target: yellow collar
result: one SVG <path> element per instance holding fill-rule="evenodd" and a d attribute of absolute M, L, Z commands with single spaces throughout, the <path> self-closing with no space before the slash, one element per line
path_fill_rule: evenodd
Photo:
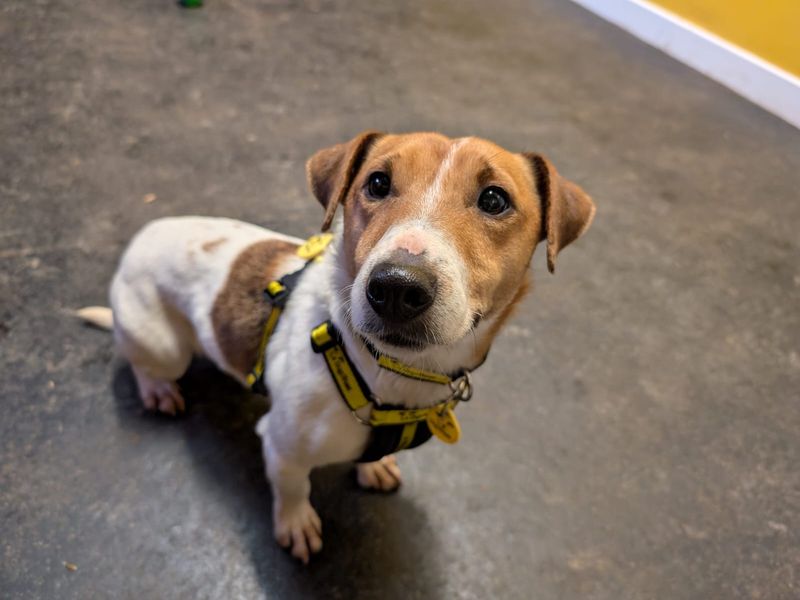
<path fill-rule="evenodd" d="M 416 379 L 449 385 L 450 394 L 435 405 L 423 408 L 388 408 L 374 403 L 375 397 L 347 355 L 340 332 L 331 321 L 326 321 L 313 329 L 311 333 L 312 346 L 315 352 L 322 354 L 340 394 L 356 419 L 363 424 L 375 427 L 417 424 L 424 421 L 432 433 L 447 443 L 456 443 L 460 436 L 460 427 L 453 411 L 458 402 L 470 400 L 472 393 L 469 371 L 464 371 L 455 379 L 443 374 L 416 368 L 387 357 L 380 365 L 399 374 Z M 367 420 L 360 418 L 357 411 L 371 404 L 373 408 Z"/>

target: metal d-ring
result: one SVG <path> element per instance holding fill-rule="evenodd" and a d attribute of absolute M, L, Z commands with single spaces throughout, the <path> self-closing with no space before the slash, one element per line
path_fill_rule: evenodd
<path fill-rule="evenodd" d="M 362 418 L 356 411 L 351 409 L 351 414 L 356 421 L 362 425 L 371 426 L 370 420 Z"/>
<path fill-rule="evenodd" d="M 473 392 L 470 374 L 469 370 L 464 372 L 461 376 L 449 383 L 450 388 L 452 393 L 450 399 L 464 402 L 469 401 L 472 396 Z"/>

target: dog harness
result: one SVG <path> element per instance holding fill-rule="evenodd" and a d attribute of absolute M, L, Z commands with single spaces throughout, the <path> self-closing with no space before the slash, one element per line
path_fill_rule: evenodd
<path fill-rule="evenodd" d="M 451 375 L 417 368 L 380 353 L 365 339 L 361 339 L 380 367 L 405 377 L 446 386 L 448 395 L 432 406 L 421 408 L 405 408 L 384 403 L 373 394 L 347 354 L 341 333 L 331 321 L 327 320 L 311 330 L 311 344 L 314 352 L 322 355 L 341 396 L 356 421 L 371 428 L 370 437 L 366 448 L 356 462 L 373 462 L 389 454 L 421 445 L 434 436 L 447 443 L 456 443 L 460 437 L 460 427 L 453 411 L 458 402 L 470 400 L 472 394 L 470 371 L 465 369 Z M 333 237 L 329 233 L 311 238 L 298 249 L 298 256 L 307 260 L 302 268 L 268 284 L 264 293 L 272 308 L 265 324 L 260 344 L 257 362 L 246 380 L 253 391 L 264 394 L 267 390 L 263 380 L 266 347 L 290 296 L 304 270 L 313 262 L 319 259 Z M 367 415 L 366 407 L 372 408 Z"/>
<path fill-rule="evenodd" d="M 296 250 L 297 256 L 307 261 L 300 269 L 286 275 L 277 280 L 270 281 L 264 291 L 264 296 L 271 306 L 271 309 L 263 330 L 256 362 L 251 371 L 246 377 L 246 381 L 251 390 L 265 396 L 267 392 L 263 377 L 265 361 L 266 348 L 289 298 L 306 268 L 313 262 L 321 259 L 323 253 L 333 238 L 333 234 L 320 234 L 310 238 Z"/>
<path fill-rule="evenodd" d="M 453 411 L 458 402 L 470 400 L 472 393 L 469 371 L 463 370 L 454 378 L 446 375 L 409 366 L 385 355 L 377 355 L 378 364 L 383 368 L 413 379 L 447 385 L 450 393 L 435 405 L 423 408 L 407 408 L 389 405 L 379 401 L 372 393 L 347 354 L 341 334 L 330 320 L 314 328 L 311 333 L 312 349 L 323 356 L 337 388 L 354 418 L 361 424 L 372 427 L 370 439 L 366 449 L 357 462 L 372 462 L 394 452 L 416 447 L 429 440 L 432 435 L 447 443 L 456 443 L 460 437 L 460 427 Z M 359 411 L 370 405 L 372 409 L 366 417 L 360 416 Z"/>

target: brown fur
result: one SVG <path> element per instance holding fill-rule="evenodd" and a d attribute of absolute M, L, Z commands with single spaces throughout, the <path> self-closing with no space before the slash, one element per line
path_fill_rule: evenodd
<path fill-rule="evenodd" d="M 400 136 L 384 136 L 373 143 L 368 156 L 357 175 L 362 180 L 372 172 L 380 170 L 390 172 L 392 179 L 392 193 L 388 199 L 376 202 L 365 197 L 362 184 L 353 184 L 348 201 L 344 203 L 344 217 L 347 223 L 344 233 L 344 244 L 349 274 L 354 277 L 371 252 L 388 228 L 406 218 L 418 207 L 418 202 L 436 175 L 439 165 L 446 156 L 450 143 L 447 137 L 438 134 L 415 134 Z"/>
<path fill-rule="evenodd" d="M 505 324 L 508 319 L 514 314 L 520 301 L 523 299 L 530 289 L 530 277 L 526 274 L 511 301 L 506 305 L 492 325 L 485 338 L 478 343 L 473 358 L 476 362 L 484 359 L 488 353 L 495 336 L 496 336 Z"/>
<path fill-rule="evenodd" d="M 212 321 L 217 342 L 228 363 L 243 376 L 249 373 L 253 367 L 258 355 L 259 346 L 265 323 L 269 313 L 269 307 L 262 293 L 268 282 L 283 275 L 279 270 L 282 261 L 297 251 L 297 245 L 283 240 L 267 240 L 253 244 L 245 249 L 234 262 L 227 280 L 223 288 L 216 298 L 212 311 Z"/>
<path fill-rule="evenodd" d="M 549 272 L 554 273 L 556 255 L 566 246 L 577 239 L 590 225 L 595 212 L 595 206 L 587 194 L 577 185 L 561 177 L 550 161 L 538 154 L 528 153 L 523 155 L 531 162 L 536 178 L 537 190 L 541 199 L 544 213 L 542 239 L 547 239 L 547 261 Z"/>
<path fill-rule="evenodd" d="M 326 232 L 331 224 L 337 208 L 343 202 L 349 191 L 354 178 L 365 157 L 374 141 L 382 136 L 380 132 L 366 131 L 349 142 L 341 144 L 319 151 L 308 161 L 307 170 L 309 185 L 314 195 L 326 210 L 324 220 L 321 229 Z"/>
<path fill-rule="evenodd" d="M 556 254 L 588 229 L 594 214 L 594 204 L 581 188 L 561 177 L 551 163 L 540 154 L 514 154 L 486 140 L 470 137 L 454 156 L 454 162 L 442 182 L 436 213 L 431 219 L 448 232 L 469 270 L 470 309 L 484 317 L 493 316 L 497 319 L 485 339 L 478 344 L 480 353 L 485 352 L 496 334 L 528 289 L 528 266 L 538 241 L 547 239 L 547 265 L 554 272 Z M 406 220 L 420 209 L 420 204 L 455 141 L 436 133 L 389 135 L 365 132 L 351 141 L 320 151 L 309 160 L 307 169 L 313 192 L 326 209 L 324 228 L 329 225 L 338 204 L 344 205 L 344 254 L 349 275 L 354 278 L 376 244 L 393 224 Z M 501 186 L 510 196 L 514 209 L 502 217 L 492 218 L 480 213 L 476 205 L 480 191 L 491 185 Z M 365 180 L 373 171 L 384 171 L 391 175 L 392 191 L 387 198 L 376 201 L 365 196 Z"/>
<path fill-rule="evenodd" d="M 207 252 L 211 252 L 217 247 L 228 240 L 225 236 L 220 238 L 203 243 L 201 247 L 203 251 Z"/>

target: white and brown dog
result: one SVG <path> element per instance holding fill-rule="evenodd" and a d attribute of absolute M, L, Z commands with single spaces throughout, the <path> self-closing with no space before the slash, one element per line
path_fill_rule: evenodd
<path fill-rule="evenodd" d="M 322 230 L 329 229 L 340 204 L 344 218 L 336 221 L 333 240 L 321 260 L 308 262 L 265 349 L 265 382 L 271 396 L 271 410 L 257 425 L 274 500 L 274 525 L 277 541 L 304 562 L 322 547 L 320 519 L 309 501 L 309 472 L 317 466 L 360 459 L 376 428 L 369 425 L 369 415 L 385 403 L 413 410 L 441 403 L 443 385 L 382 368 L 375 357 L 387 356 L 409 367 L 439 373 L 463 373 L 481 364 L 496 334 L 528 288 L 530 259 L 539 240 L 546 240 L 548 267 L 552 273 L 557 253 L 587 230 L 596 208 L 580 187 L 562 178 L 548 160 L 537 154 L 513 154 L 490 142 L 474 138 L 451 139 L 435 133 L 396 135 L 366 132 L 348 142 L 319 151 L 306 164 L 311 190 L 326 210 Z M 204 355 L 244 384 L 257 358 L 269 310 L 262 293 L 266 284 L 306 265 L 296 251 L 304 241 L 241 222 L 221 218 L 181 217 L 155 220 L 138 233 L 124 254 L 110 290 L 114 335 L 119 352 L 130 361 L 145 408 L 173 414 L 184 409 L 184 401 L 176 384 L 195 354 Z M 327 320 L 335 326 L 351 364 L 371 392 L 370 403 L 355 412 L 345 401 L 324 357 L 310 344 L 310 331 Z M 401 483 L 399 470 L 392 454 L 356 465 L 358 482 L 365 487 L 391 491 Z M 112 326 L 111 310 L 94 307 L 80 311 L 81 316 L 100 325 Z"/>

